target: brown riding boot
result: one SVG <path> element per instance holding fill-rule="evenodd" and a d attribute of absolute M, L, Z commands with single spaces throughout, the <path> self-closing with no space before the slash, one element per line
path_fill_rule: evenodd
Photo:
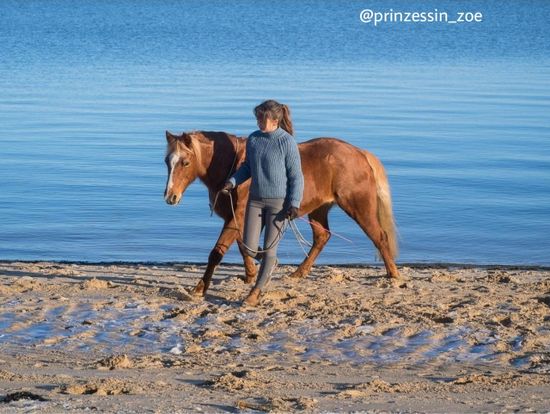
<path fill-rule="evenodd" d="M 243 301 L 243 305 L 246 306 L 252 306 L 254 307 L 258 305 L 260 301 L 260 297 L 261 293 L 260 289 L 255 287 L 250 292 L 246 299 Z"/>

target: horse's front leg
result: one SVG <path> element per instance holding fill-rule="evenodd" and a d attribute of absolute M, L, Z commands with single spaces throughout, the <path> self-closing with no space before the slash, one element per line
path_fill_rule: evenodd
<path fill-rule="evenodd" d="M 192 293 L 197 296 L 204 296 L 211 282 L 215 269 L 220 263 L 225 254 L 232 244 L 236 239 L 238 235 L 238 231 L 235 226 L 233 220 L 229 221 L 226 221 L 216 244 L 210 253 L 206 270 L 203 276 L 194 289 Z"/>

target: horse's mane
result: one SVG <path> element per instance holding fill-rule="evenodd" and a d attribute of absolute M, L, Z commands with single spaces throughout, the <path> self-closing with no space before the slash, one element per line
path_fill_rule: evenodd
<path fill-rule="evenodd" d="M 202 165 L 202 153 L 199 147 L 199 142 L 202 138 L 204 135 L 199 131 L 194 130 L 186 134 L 188 135 L 192 138 L 191 141 L 191 149 L 184 145 L 181 146 L 188 152 L 193 153 L 195 154 L 197 165 Z"/>
<path fill-rule="evenodd" d="M 191 149 L 180 139 L 176 139 L 168 144 L 166 156 L 172 153 L 174 153 L 179 155 L 183 152 L 195 155 L 196 159 L 198 165 L 201 165 L 202 160 L 201 153 L 199 146 L 199 142 L 204 136 L 201 131 L 194 130 L 189 132 L 184 132 L 180 135 L 175 137 L 180 138 L 186 135 L 190 137 Z"/>

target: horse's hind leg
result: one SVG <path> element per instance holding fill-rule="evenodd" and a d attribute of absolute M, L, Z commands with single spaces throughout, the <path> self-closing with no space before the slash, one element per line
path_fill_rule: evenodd
<path fill-rule="evenodd" d="M 306 258 L 304 260 L 299 266 L 296 271 L 291 274 L 290 277 L 297 278 L 302 278 L 308 275 L 316 259 L 330 238 L 331 235 L 329 230 L 328 219 L 328 213 L 332 205 L 324 205 L 309 214 L 309 219 L 313 234 L 313 244 Z"/>
<path fill-rule="evenodd" d="M 388 276 L 395 279 L 399 279 L 400 277 L 394 258 L 392 254 L 388 238 L 384 230 L 379 223 L 377 213 L 377 198 L 376 191 L 371 192 L 365 191 L 359 191 L 338 199 L 338 204 L 350 217 L 354 219 L 371 240 L 377 248 L 384 263 Z"/>

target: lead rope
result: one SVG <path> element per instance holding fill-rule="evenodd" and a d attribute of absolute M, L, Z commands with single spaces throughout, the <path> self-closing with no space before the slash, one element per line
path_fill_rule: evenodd
<path fill-rule="evenodd" d="M 283 226 L 279 230 L 277 236 L 270 246 L 263 250 L 261 249 L 254 249 L 248 246 L 244 242 L 244 238 L 240 228 L 238 227 L 237 223 L 236 214 L 234 208 L 231 190 L 228 194 L 230 198 L 230 204 L 234 221 L 237 227 L 238 232 L 241 238 L 243 246 L 250 251 L 257 253 L 264 253 L 271 249 L 277 242 L 281 240 L 287 228 L 290 227 L 294 234 L 298 243 L 303 251 L 305 256 L 309 257 L 304 246 L 312 247 L 312 243 L 306 240 L 298 228 L 294 221 L 286 219 Z M 340 238 L 352 244 L 355 244 L 352 240 L 326 229 L 320 225 L 302 217 L 298 218 L 308 223 L 322 228 L 330 234 Z M 220 191 L 216 195 L 216 201 Z"/>
<path fill-rule="evenodd" d="M 234 221 L 242 241 L 242 245 L 248 250 L 255 253 L 264 253 L 271 249 L 274 245 L 280 241 L 288 225 L 288 220 L 285 220 L 284 224 L 278 231 L 277 237 L 274 240 L 266 249 L 256 249 L 251 248 L 244 243 L 244 238 L 241 230 L 238 226 L 235 212 L 234 207 L 233 199 L 231 191 L 229 191 L 228 194 L 230 198 L 230 204 Z M 235 150 L 235 156 L 232 165 L 226 178 L 225 183 L 229 179 L 237 162 L 239 142 L 237 138 Z M 215 207 L 217 203 L 219 195 L 221 190 L 216 193 L 213 203 L 210 206 L 210 215 L 212 218 L 214 211 Z"/>
<path fill-rule="evenodd" d="M 312 244 L 306 240 L 298 228 L 295 222 L 289 220 L 285 220 L 284 225 L 279 230 L 277 236 L 267 249 L 252 249 L 244 243 L 244 238 L 241 229 L 238 227 L 233 202 L 232 194 L 230 190 L 228 194 L 230 198 L 230 204 L 234 221 L 237 227 L 237 229 L 242 241 L 242 245 L 247 249 L 255 253 L 264 253 L 271 249 L 273 246 L 281 240 L 288 226 L 291 228 L 295 236 L 297 241 L 306 257 L 309 257 L 304 246 L 312 247 Z M 229 179 L 237 162 L 239 142 L 238 138 L 236 143 L 234 160 L 224 183 Z M 215 207 L 221 190 L 216 193 L 213 203 L 209 204 L 210 208 L 210 216 L 213 216 Z M 333 234 L 349 242 L 352 241 L 329 231 L 329 233 Z M 315 224 L 303 218 L 299 218 L 311 224 Z"/>
<path fill-rule="evenodd" d="M 230 199 L 230 204 L 233 217 L 238 232 L 241 239 L 242 245 L 248 250 L 256 254 L 259 253 L 264 253 L 268 251 L 281 240 L 288 226 L 288 221 L 290 220 L 285 220 L 283 226 L 279 229 L 276 237 L 270 245 L 265 249 L 260 249 L 252 248 L 244 243 L 244 238 L 241 230 L 237 223 L 233 202 L 231 190 L 228 194 Z"/>
<path fill-rule="evenodd" d="M 235 156 L 228 174 L 224 182 L 224 185 L 230 177 L 237 162 L 239 145 L 239 142 L 238 137 L 236 142 L 235 149 Z M 218 198 L 220 191 L 217 191 L 213 203 L 209 204 L 210 210 L 210 214 L 211 218 L 213 216 L 215 207 L 217 203 Z"/>
<path fill-rule="evenodd" d="M 309 256 L 304 247 L 304 245 L 311 247 L 312 247 L 312 244 L 305 239 L 298 228 L 295 222 L 294 221 L 290 221 L 290 226 L 293 231 L 296 238 L 303 252 L 306 257 L 310 257 Z"/>
<path fill-rule="evenodd" d="M 310 225 L 318 227 L 329 233 L 331 235 L 333 235 L 343 240 L 349 242 L 347 243 L 355 244 L 353 241 L 339 234 L 327 229 L 321 225 L 317 223 L 310 221 L 303 217 L 299 217 L 299 219 L 304 221 L 310 224 Z"/>
<path fill-rule="evenodd" d="M 212 217 L 214 213 L 214 209 L 217 203 L 217 201 L 220 191 L 217 191 L 213 203 L 209 203 L 210 211 L 210 217 Z"/>

